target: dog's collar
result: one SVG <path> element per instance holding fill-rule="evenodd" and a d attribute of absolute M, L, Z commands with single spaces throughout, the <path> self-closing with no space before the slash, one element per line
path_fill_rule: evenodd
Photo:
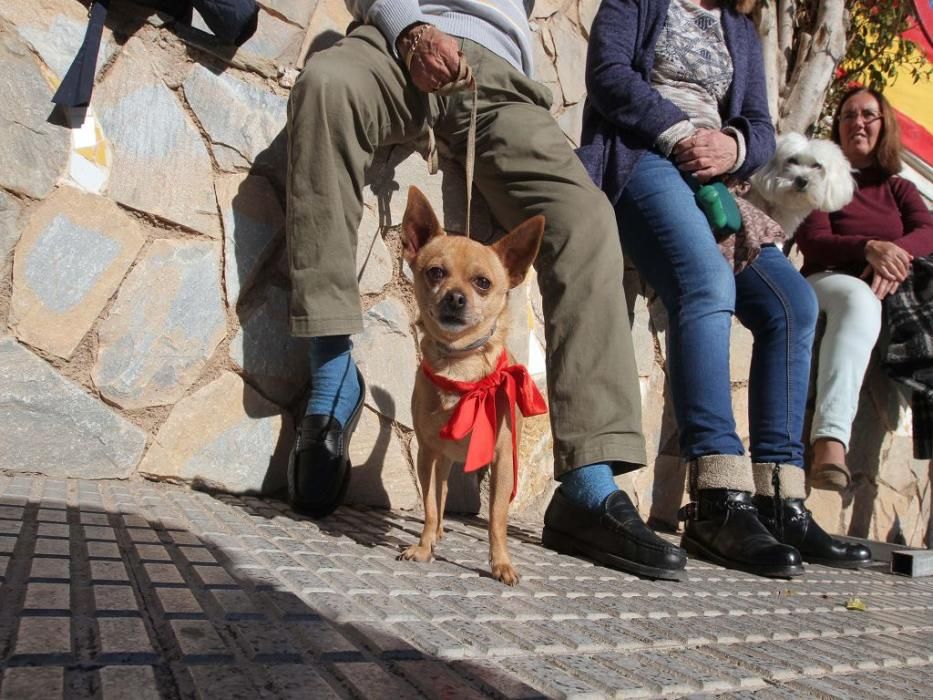
<path fill-rule="evenodd" d="M 473 351 L 485 345 L 493 336 L 497 327 L 495 321 L 488 334 L 485 335 L 463 347 L 456 347 L 449 345 L 437 340 L 435 342 L 439 349 L 446 354 L 459 354 Z"/>

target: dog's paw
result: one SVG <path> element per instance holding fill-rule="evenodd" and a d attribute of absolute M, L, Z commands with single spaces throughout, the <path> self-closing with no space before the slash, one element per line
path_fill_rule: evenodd
<path fill-rule="evenodd" d="M 420 544 L 416 544 L 408 547 L 398 556 L 398 560 L 411 560 L 419 562 L 429 562 L 433 557 L 433 549 L 430 547 L 424 546 Z"/>
<path fill-rule="evenodd" d="M 514 586 L 519 583 L 519 575 L 511 563 L 505 563 L 493 564 L 491 568 L 492 576 L 497 580 L 509 586 Z"/>

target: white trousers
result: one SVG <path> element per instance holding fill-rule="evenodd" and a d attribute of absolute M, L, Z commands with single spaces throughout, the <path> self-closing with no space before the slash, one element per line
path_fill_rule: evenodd
<path fill-rule="evenodd" d="M 866 282 L 850 275 L 834 272 L 822 272 L 807 277 L 816 294 L 820 311 L 826 315 L 826 325 L 819 352 L 819 362 L 816 383 L 816 401 L 810 436 L 811 443 L 820 438 L 830 438 L 840 441 L 848 449 L 852 425 L 858 406 L 859 394 L 872 351 L 879 335 L 881 323 L 881 303 L 875 296 Z"/>

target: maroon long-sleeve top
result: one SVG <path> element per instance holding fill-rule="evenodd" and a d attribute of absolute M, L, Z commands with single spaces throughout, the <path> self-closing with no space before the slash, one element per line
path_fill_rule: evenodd
<path fill-rule="evenodd" d="M 933 254 L 933 215 L 926 207 L 915 185 L 910 181 L 898 176 L 885 176 L 879 169 L 871 168 L 856 173 L 857 189 L 852 202 L 839 211 L 831 213 L 815 212 L 808 216 L 796 231 L 795 240 L 805 258 L 801 272 L 805 276 L 827 270 L 837 270 L 859 275 L 866 265 L 865 246 L 869 240 L 892 241 L 917 257 Z"/>

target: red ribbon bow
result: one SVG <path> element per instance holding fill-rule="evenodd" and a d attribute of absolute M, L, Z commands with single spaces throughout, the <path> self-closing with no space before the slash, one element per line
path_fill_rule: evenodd
<path fill-rule="evenodd" d="M 507 355 L 504 349 L 493 372 L 476 382 L 459 382 L 435 374 L 424 360 L 421 365 L 422 370 L 431 382 L 442 390 L 462 395 L 450 419 L 440 432 L 441 439 L 460 440 L 471 434 L 464 471 L 473 472 L 491 463 L 495 453 L 497 416 L 496 409 L 496 398 L 499 391 L 504 391 L 508 399 L 511 419 L 514 427 L 516 403 L 524 416 L 528 417 L 547 413 L 547 405 L 525 366 L 519 364 L 509 365 Z M 512 435 L 513 461 L 513 485 L 510 500 L 514 499 L 517 490 L 518 472 L 518 450 L 516 434 L 513 428 Z"/>

